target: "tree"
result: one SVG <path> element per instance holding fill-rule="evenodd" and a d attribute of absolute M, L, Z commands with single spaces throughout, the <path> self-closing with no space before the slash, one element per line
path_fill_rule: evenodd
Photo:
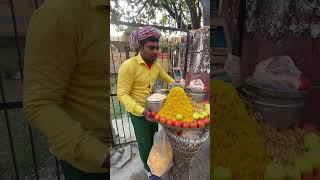
<path fill-rule="evenodd" d="M 201 24 L 202 13 L 200 5 L 200 0 L 137 0 L 111 0 L 111 20 L 116 21 L 122 21 L 131 22 L 160 25 L 164 25 L 175 26 L 179 28 L 187 28 L 196 29 L 201 27 L 200 22 Z M 158 17 L 161 15 L 163 17 Z"/>

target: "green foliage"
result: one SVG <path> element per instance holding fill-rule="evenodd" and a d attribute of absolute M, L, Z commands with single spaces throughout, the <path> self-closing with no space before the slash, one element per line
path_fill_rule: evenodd
<path fill-rule="evenodd" d="M 170 45 L 167 43 L 162 43 L 160 46 L 161 52 L 165 53 L 169 51 Z"/>
<path fill-rule="evenodd" d="M 201 14 L 199 11 L 199 0 L 140 0 L 136 1 L 132 0 L 111 0 L 111 21 L 120 21 L 133 22 L 147 24 L 151 24 L 175 27 L 183 28 L 187 28 L 187 26 L 191 26 L 196 29 L 200 27 Z"/>

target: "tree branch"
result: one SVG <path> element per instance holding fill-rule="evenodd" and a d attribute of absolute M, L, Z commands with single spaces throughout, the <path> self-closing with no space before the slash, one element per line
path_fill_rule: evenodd
<path fill-rule="evenodd" d="M 195 29 L 200 28 L 200 22 L 198 20 L 198 15 L 197 11 L 196 6 L 193 0 L 185 0 L 186 4 L 187 4 L 188 8 L 190 11 L 191 18 L 192 22 L 192 28 Z"/>
<path fill-rule="evenodd" d="M 198 11 L 199 11 L 198 15 L 197 20 L 199 24 L 199 28 L 200 27 L 200 23 L 202 15 L 203 15 L 200 7 L 200 0 L 198 0 Z"/>
<path fill-rule="evenodd" d="M 176 20 L 176 24 L 178 25 L 179 28 L 179 16 L 178 18 L 179 14 L 177 8 L 175 4 L 176 3 L 174 3 L 171 1 L 170 0 L 172 7 L 173 5 L 173 9 L 175 14 L 175 18 L 174 19 Z"/>
<path fill-rule="evenodd" d="M 174 2 L 170 1 L 171 6 L 172 6 L 174 11 L 176 15 L 178 14 L 177 9 L 177 8 Z"/>
<path fill-rule="evenodd" d="M 169 6 L 167 3 L 161 3 L 161 4 L 168 12 L 170 16 L 174 18 L 175 17 L 175 13 L 173 11 Z"/>
<path fill-rule="evenodd" d="M 161 3 L 161 4 L 168 12 L 170 16 L 174 19 L 175 19 L 175 12 L 170 8 L 168 4 L 164 3 Z"/>
<path fill-rule="evenodd" d="M 129 0 L 126 1 L 131 4 L 133 3 L 134 4 L 139 4 L 144 0 L 139 0 L 138 2 Z"/>
<path fill-rule="evenodd" d="M 180 24 L 179 23 L 180 20 L 178 19 L 179 17 L 178 11 L 177 7 L 176 7 L 174 2 L 170 1 L 173 6 L 174 10 L 171 10 L 173 9 L 169 6 L 168 1 L 165 1 L 161 3 L 162 7 L 166 9 L 170 16 L 177 22 L 178 26 L 178 28 L 185 28 L 186 26 L 183 22 L 182 25 Z"/>
<path fill-rule="evenodd" d="M 140 15 L 140 14 L 142 11 L 146 6 L 148 1 L 145 1 L 143 5 L 140 9 L 139 11 L 138 9 L 138 13 L 137 12 L 136 17 L 139 15 Z"/>
<path fill-rule="evenodd" d="M 116 6 L 115 11 L 119 13 L 119 17 L 130 18 L 130 22 L 132 20 L 141 22 L 145 20 L 148 21 L 145 17 L 146 14 L 148 16 L 149 11 L 155 10 L 166 11 L 170 18 L 170 19 L 174 19 L 174 20 L 178 26 L 178 28 L 187 28 L 187 24 L 186 26 L 185 22 L 190 22 L 188 21 L 192 20 L 192 27 L 195 28 L 199 26 L 195 24 L 198 21 L 197 14 L 198 16 L 196 4 L 194 4 L 194 1 L 198 2 L 198 0 L 135 0 L 137 1 L 131 0 L 126 0 L 126 1 L 130 7 L 128 10 L 127 4 L 125 7 L 120 7 L 120 5 L 116 3 L 115 2 Z M 138 9 L 133 11 L 130 15 L 126 15 L 122 12 L 130 12 L 131 5 L 135 5 L 137 4 L 142 5 L 133 9 Z M 190 19 L 189 16 L 189 12 L 187 12 L 191 9 L 193 13 L 190 13 L 191 17 Z M 112 0 L 117 2 L 120 0 Z M 187 5 L 186 2 L 191 4 Z M 193 9 L 192 6 L 192 2 L 193 4 Z M 115 14 L 113 13 L 113 15 L 117 15 Z M 156 16 L 159 14 L 155 14 Z M 185 15 L 188 14 L 188 16 Z"/>

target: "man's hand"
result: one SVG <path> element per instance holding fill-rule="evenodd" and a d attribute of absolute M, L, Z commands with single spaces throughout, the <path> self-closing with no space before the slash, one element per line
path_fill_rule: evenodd
<path fill-rule="evenodd" d="M 149 117 L 149 113 L 150 113 L 148 109 L 145 109 L 143 112 L 144 117 Z"/>
<path fill-rule="evenodd" d="M 176 86 L 182 87 L 182 85 L 180 83 L 176 82 L 169 84 L 169 87 L 170 89 Z"/>
<path fill-rule="evenodd" d="M 143 116 L 144 116 L 146 120 L 151 121 L 152 121 L 149 116 L 150 112 L 148 109 L 145 109 L 143 112 Z"/>

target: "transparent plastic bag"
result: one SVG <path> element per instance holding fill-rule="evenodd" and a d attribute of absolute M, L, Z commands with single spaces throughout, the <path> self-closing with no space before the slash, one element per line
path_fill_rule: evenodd
<path fill-rule="evenodd" d="M 201 79 L 194 79 L 196 80 L 192 80 L 189 84 L 188 88 L 194 92 L 204 92 L 205 89 L 204 84 Z"/>
<path fill-rule="evenodd" d="M 261 62 L 256 66 L 255 71 L 253 75 L 253 83 L 260 86 L 261 87 L 263 87 L 271 89 L 287 91 L 294 91 L 298 90 L 300 84 L 300 80 L 301 72 L 295 65 L 291 58 L 288 56 L 275 56 L 277 57 L 272 57 L 265 60 Z"/>
<path fill-rule="evenodd" d="M 228 54 L 228 57 L 225 63 L 224 69 L 227 74 L 231 77 L 232 83 L 235 87 L 239 87 L 241 83 L 240 78 L 240 58 L 237 56 L 230 54 Z"/>
<path fill-rule="evenodd" d="M 149 155 L 147 163 L 152 173 L 153 174 L 160 177 L 164 174 L 172 167 L 173 163 L 173 150 L 170 142 L 163 128 L 161 128 L 159 132 L 157 132 L 154 136 L 154 143 L 150 152 Z"/>

